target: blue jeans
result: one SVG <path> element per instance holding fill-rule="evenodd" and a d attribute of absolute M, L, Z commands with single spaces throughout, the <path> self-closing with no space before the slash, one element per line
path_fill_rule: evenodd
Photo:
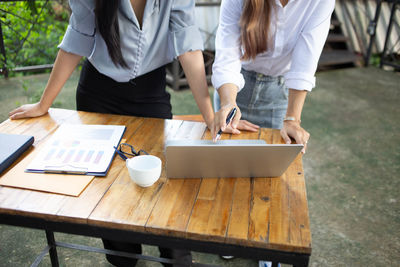
<path fill-rule="evenodd" d="M 242 69 L 242 73 L 245 80 L 245 87 L 237 94 L 237 102 L 242 114 L 242 119 L 247 120 L 262 127 L 269 128 L 281 129 L 283 124 L 283 119 L 286 113 L 288 101 L 288 89 L 285 85 L 283 76 L 273 77 Z M 214 92 L 214 107 L 217 112 L 220 108 L 220 100 L 217 91 Z"/>

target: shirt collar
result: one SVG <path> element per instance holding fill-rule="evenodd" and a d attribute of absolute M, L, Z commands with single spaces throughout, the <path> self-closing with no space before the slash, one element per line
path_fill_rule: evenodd
<path fill-rule="evenodd" d="M 139 22 L 134 13 L 130 0 L 122 0 L 121 3 L 120 10 L 129 20 L 135 24 L 140 28 Z M 150 15 L 155 11 L 159 11 L 160 9 L 160 0 L 147 0 L 145 8 L 143 17 L 143 21 Z"/>
<path fill-rule="evenodd" d="M 283 7 L 280 1 L 281 0 L 275 0 L 275 4 L 278 6 Z M 285 7 L 291 3 L 292 2 L 297 0 L 288 0 L 288 2 Z"/>

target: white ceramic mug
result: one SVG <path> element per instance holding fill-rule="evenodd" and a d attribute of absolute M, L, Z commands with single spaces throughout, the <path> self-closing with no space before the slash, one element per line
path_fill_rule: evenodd
<path fill-rule="evenodd" d="M 148 187 L 154 184 L 159 178 L 161 173 L 162 165 L 160 158 L 152 155 L 140 155 L 126 160 L 126 165 L 128 169 L 130 177 L 134 182 L 140 186 L 144 187 Z"/>

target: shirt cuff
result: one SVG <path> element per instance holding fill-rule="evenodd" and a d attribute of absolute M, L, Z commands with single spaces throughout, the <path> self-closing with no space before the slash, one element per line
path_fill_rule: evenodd
<path fill-rule="evenodd" d="M 178 31 L 172 32 L 171 31 L 173 46 L 173 57 L 175 58 L 189 51 L 203 50 L 203 41 L 201 37 L 201 35 L 198 29 L 195 25 L 193 25 L 184 28 Z"/>
<path fill-rule="evenodd" d="M 315 82 L 316 80 L 315 76 L 310 75 L 306 73 L 295 73 L 291 72 L 293 73 L 288 73 L 284 75 L 285 79 L 285 85 L 290 89 L 311 91 L 315 86 Z"/>
<path fill-rule="evenodd" d="M 91 55 L 94 45 L 94 36 L 91 36 L 83 34 L 75 30 L 70 26 L 68 26 L 68 27 L 62 41 L 59 45 L 58 48 L 62 49 L 67 52 L 70 53 L 76 54 L 81 56 L 88 57 Z"/>
<path fill-rule="evenodd" d="M 241 91 L 244 86 L 245 82 L 242 74 L 240 73 L 238 74 L 229 74 L 221 75 L 213 74 L 211 78 L 211 82 L 212 82 L 214 88 L 218 90 L 222 85 L 227 84 L 229 83 L 234 84 L 238 87 L 238 92 Z"/>

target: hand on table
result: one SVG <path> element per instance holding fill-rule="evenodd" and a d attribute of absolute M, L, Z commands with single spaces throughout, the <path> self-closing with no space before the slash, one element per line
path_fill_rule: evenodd
<path fill-rule="evenodd" d="M 40 102 L 32 104 L 26 104 L 19 107 L 10 112 L 9 111 L 9 115 L 10 119 L 18 119 L 41 116 L 47 113 L 48 109 L 43 109 L 40 104 Z"/>
<path fill-rule="evenodd" d="M 210 132 L 212 132 L 213 140 L 216 141 L 215 139 L 217 134 L 220 129 L 225 133 L 240 134 L 240 130 L 250 131 L 254 132 L 259 130 L 259 126 L 245 120 L 241 120 L 241 114 L 240 110 L 237 105 L 229 104 L 224 106 L 215 114 L 214 123 L 214 129 Z M 236 114 L 229 125 L 226 125 L 226 119 L 229 113 L 236 106 Z"/>
<path fill-rule="evenodd" d="M 302 144 L 305 146 L 304 147 L 301 152 L 304 154 L 306 150 L 307 146 L 307 143 L 310 137 L 310 135 L 306 130 L 301 127 L 299 122 L 293 121 L 284 121 L 283 126 L 280 132 L 282 137 L 287 145 L 291 143 L 291 137 L 295 140 L 297 144 Z"/>

